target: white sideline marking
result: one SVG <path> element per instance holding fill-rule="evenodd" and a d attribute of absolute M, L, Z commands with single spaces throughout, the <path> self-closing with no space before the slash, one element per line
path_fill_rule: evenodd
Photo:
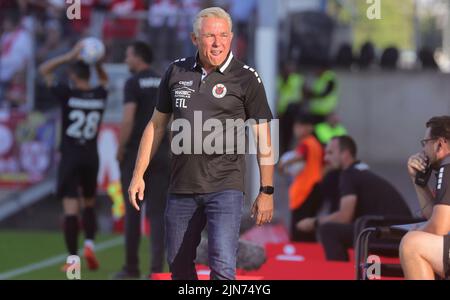
<path fill-rule="evenodd" d="M 67 257 L 67 254 L 62 254 L 47 259 L 18 268 L 2 273 L 0 273 L 0 280 L 10 279 L 14 277 L 51 266 L 60 263 L 64 263 Z M 121 244 L 123 244 L 124 240 L 123 237 L 118 237 L 95 245 L 95 252 L 97 253 Z M 81 254 L 83 249 L 80 248 L 79 251 Z"/>

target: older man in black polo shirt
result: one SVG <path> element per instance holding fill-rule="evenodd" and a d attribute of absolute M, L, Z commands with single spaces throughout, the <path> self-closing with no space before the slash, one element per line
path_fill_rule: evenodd
<path fill-rule="evenodd" d="M 166 238 L 168 260 L 173 279 L 197 279 L 194 263 L 201 233 L 207 223 L 208 230 L 209 264 L 211 270 L 211 279 L 235 279 L 236 258 L 243 201 L 245 169 L 244 153 L 237 137 L 244 131 L 229 125 L 236 121 L 255 121 L 251 128 L 256 134 L 258 145 L 258 161 L 260 169 L 260 192 L 253 205 L 252 211 L 258 225 L 270 222 L 273 214 L 273 155 L 270 140 L 269 122 L 272 118 L 261 79 L 255 70 L 234 58 L 230 48 L 233 36 L 231 17 L 222 8 L 213 7 L 201 11 L 195 19 L 192 40 L 198 51 L 196 57 L 179 59 L 169 67 L 160 85 L 158 105 L 152 118 L 143 134 L 133 177 L 129 188 L 130 200 L 137 210 L 136 193 L 142 201 L 145 186 L 142 178 L 151 158 L 158 147 L 169 120 L 173 115 L 171 176 L 166 213 Z M 222 130 L 211 130 L 220 126 Z M 265 149 L 260 151 L 263 144 Z"/>

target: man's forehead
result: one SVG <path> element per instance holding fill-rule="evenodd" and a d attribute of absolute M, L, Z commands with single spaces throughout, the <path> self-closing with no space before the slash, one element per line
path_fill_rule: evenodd
<path fill-rule="evenodd" d="M 229 32 L 230 30 L 228 23 L 225 19 L 214 17 L 207 17 L 202 19 L 201 25 L 200 27 L 202 31 L 209 31 L 213 30 L 215 31 L 220 30 L 224 32 Z"/>
<path fill-rule="evenodd" d="M 331 139 L 333 140 L 329 141 L 326 147 L 326 150 L 329 151 L 333 150 L 337 145 L 337 140 L 335 139 Z"/>

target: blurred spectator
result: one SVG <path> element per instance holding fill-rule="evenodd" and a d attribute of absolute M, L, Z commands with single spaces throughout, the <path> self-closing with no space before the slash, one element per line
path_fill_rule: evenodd
<path fill-rule="evenodd" d="M 281 172 L 285 173 L 288 168 L 296 163 L 303 162 L 303 166 L 299 172 L 293 179 L 293 181 L 289 188 L 289 205 L 291 212 L 291 221 L 290 232 L 292 241 L 315 241 L 314 234 L 297 231 L 295 227 L 298 221 L 304 218 L 316 216 L 317 213 L 321 206 L 321 199 L 320 190 L 318 184 L 322 178 L 323 160 L 323 151 L 322 147 L 313 134 L 313 120 L 312 116 L 306 115 L 299 115 L 295 121 L 294 128 L 294 134 L 298 141 L 294 157 L 285 161 L 280 161 L 278 167 Z"/>
<path fill-rule="evenodd" d="M 150 43 L 154 45 L 155 53 L 155 61 L 168 60 L 173 60 L 178 56 L 175 36 L 177 36 L 177 18 L 180 11 L 180 4 L 175 0 L 152 0 L 149 6 L 148 19 L 150 30 Z"/>
<path fill-rule="evenodd" d="M 180 2 L 180 11 L 182 12 L 179 17 L 178 24 L 178 38 L 180 45 L 181 53 L 179 53 L 179 57 L 186 57 L 191 56 L 195 53 L 196 49 L 191 40 L 191 33 L 193 30 L 192 25 L 194 21 L 196 14 L 202 9 L 201 0 L 184 0 Z"/>
<path fill-rule="evenodd" d="M 334 112 L 328 115 L 325 121 L 316 125 L 315 128 L 315 133 L 317 137 L 321 144 L 326 145 L 333 137 L 346 135 L 347 131 L 345 127 L 341 124 L 337 114 Z"/>
<path fill-rule="evenodd" d="M 26 82 L 26 78 L 25 69 L 16 73 L 15 74 L 9 83 L 6 90 L 4 97 L 11 107 L 16 108 L 22 107 L 26 104 L 27 96 Z"/>
<path fill-rule="evenodd" d="M 370 42 L 366 42 L 361 48 L 359 57 L 358 62 L 360 69 L 364 70 L 370 68 L 375 62 L 376 57 L 374 45 Z"/>
<path fill-rule="evenodd" d="M 2 27 L 2 34 L 0 38 L 0 102 L 3 97 L 6 89 L 8 89 L 8 85 L 15 75 L 26 67 L 27 63 L 32 58 L 32 41 L 29 34 L 21 25 L 21 19 L 20 14 L 16 11 L 12 11 L 4 17 Z"/>
<path fill-rule="evenodd" d="M 315 124 L 323 122 L 329 114 L 331 114 L 336 108 L 338 104 L 338 87 L 337 76 L 335 72 L 327 67 L 327 63 L 321 63 L 320 67 L 317 67 L 314 75 L 315 79 L 311 86 L 304 85 L 304 96 L 308 103 L 309 113 L 313 114 Z"/>
<path fill-rule="evenodd" d="M 70 48 L 69 42 L 63 39 L 63 34 L 62 29 L 58 21 L 51 19 L 46 22 L 44 26 L 46 34 L 45 39 L 41 45 L 37 49 L 36 56 L 38 65 L 39 64 L 44 61 L 60 55 L 67 52 Z"/>
<path fill-rule="evenodd" d="M 298 112 L 297 108 L 302 99 L 302 91 L 304 83 L 304 79 L 302 75 L 295 71 L 295 62 L 284 62 L 282 66 L 281 72 L 277 80 L 278 97 L 279 97 L 277 105 L 277 113 L 280 120 L 280 152 L 283 153 L 289 148 L 292 136 L 292 128 L 294 119 Z"/>
<path fill-rule="evenodd" d="M 344 69 L 350 69 L 354 61 L 354 59 L 351 45 L 346 43 L 346 44 L 341 45 L 335 58 L 335 63 L 336 67 Z"/>
<path fill-rule="evenodd" d="M 302 92 L 304 81 L 304 79 L 302 75 L 296 71 L 296 67 L 294 62 L 290 61 L 282 64 L 280 75 L 278 76 L 277 83 L 279 98 L 277 106 L 277 112 L 279 116 L 283 115 L 286 111 L 289 104 L 294 103 L 299 103 L 302 99 Z"/>
<path fill-rule="evenodd" d="M 251 28 L 251 23 L 253 23 L 255 18 L 256 6 L 257 3 L 256 0 L 229 0 L 229 12 L 232 18 L 233 22 L 233 29 L 235 40 L 234 54 L 241 59 L 251 64 L 253 62 L 248 60 L 253 58 L 253 52 L 250 46 L 252 43 L 252 36 L 251 32 L 255 32 Z"/>
<path fill-rule="evenodd" d="M 422 69 L 427 70 L 437 70 L 438 68 L 438 66 L 435 60 L 432 50 L 426 47 L 425 47 L 421 49 L 418 54 L 418 57 L 421 63 Z"/>
<path fill-rule="evenodd" d="M 385 70 L 396 70 L 399 57 L 399 52 L 397 48 L 395 47 L 387 47 L 383 52 L 381 56 L 380 63 L 380 67 Z"/>
<path fill-rule="evenodd" d="M 81 19 L 75 19 L 68 21 L 70 33 L 69 34 L 73 43 L 81 38 L 80 37 L 87 35 L 90 28 L 91 23 L 91 19 L 95 4 L 95 0 L 80 0 L 81 6 L 80 12 L 81 16 Z M 67 3 L 66 6 L 70 6 Z"/>
<path fill-rule="evenodd" d="M 130 42 L 135 39 L 139 31 L 139 26 L 140 22 L 137 16 L 137 12 L 144 12 L 144 4 L 143 0 L 112 0 L 108 12 L 109 18 L 106 19 L 103 25 L 103 40 L 105 43 L 107 49 L 111 49 L 111 55 L 110 60 L 114 62 L 118 61 L 122 61 L 125 56 L 125 49 Z"/>

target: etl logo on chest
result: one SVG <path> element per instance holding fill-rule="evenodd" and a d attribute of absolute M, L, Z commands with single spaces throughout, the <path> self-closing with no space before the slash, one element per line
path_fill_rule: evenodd
<path fill-rule="evenodd" d="M 214 96 L 214 97 L 219 98 L 219 99 L 224 97 L 225 96 L 227 92 L 227 88 L 222 84 L 216 84 L 213 88 L 212 92 Z"/>

